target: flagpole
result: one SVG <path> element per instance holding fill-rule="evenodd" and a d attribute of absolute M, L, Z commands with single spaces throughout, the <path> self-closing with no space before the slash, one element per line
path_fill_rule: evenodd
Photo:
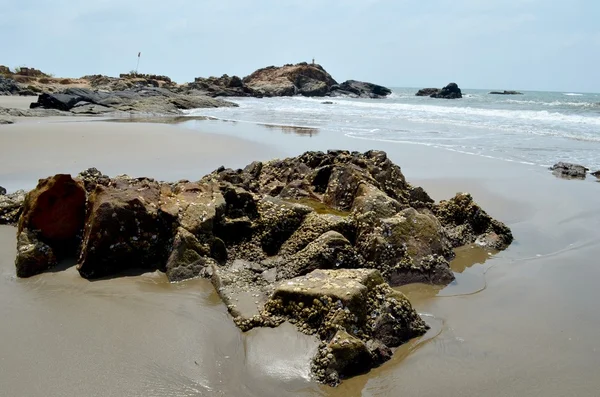
<path fill-rule="evenodd" d="M 138 52 L 138 58 L 136 68 L 136 74 L 138 74 L 139 65 L 141 54 L 141 52 Z"/>

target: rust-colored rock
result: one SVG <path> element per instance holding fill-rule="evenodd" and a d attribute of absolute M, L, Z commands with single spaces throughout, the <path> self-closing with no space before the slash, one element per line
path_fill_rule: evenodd
<path fill-rule="evenodd" d="M 23 210 L 18 226 L 18 234 L 26 228 L 32 231 L 37 231 L 40 239 L 48 244 L 58 253 L 65 254 L 68 250 L 73 248 L 73 244 L 82 231 L 85 217 L 86 193 L 82 185 L 74 180 L 69 174 L 60 174 L 40 180 L 36 188 L 28 193 L 24 201 Z"/>

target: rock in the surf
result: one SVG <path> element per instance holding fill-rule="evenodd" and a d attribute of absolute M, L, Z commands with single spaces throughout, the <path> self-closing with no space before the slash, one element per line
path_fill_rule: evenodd
<path fill-rule="evenodd" d="M 516 91 L 509 90 L 506 90 L 502 91 L 494 91 L 488 93 L 491 95 L 523 95 L 523 93 Z"/>
<path fill-rule="evenodd" d="M 462 92 L 456 83 L 451 83 L 441 89 L 433 88 L 427 88 L 421 89 L 414 95 L 419 96 L 428 96 L 432 98 L 453 99 L 457 99 L 462 98 Z"/>
<path fill-rule="evenodd" d="M 581 165 L 563 162 L 559 162 L 549 168 L 555 176 L 564 178 L 569 179 L 585 179 L 587 172 L 589 169 Z"/>
<path fill-rule="evenodd" d="M 415 95 L 416 96 L 431 96 L 432 94 L 436 94 L 440 92 L 440 89 L 438 88 L 422 88 L 424 89 L 420 89 Z"/>
<path fill-rule="evenodd" d="M 457 99 L 462 98 L 462 92 L 456 83 L 450 83 L 439 91 L 439 92 L 430 94 L 430 97 L 434 98 L 453 99 Z"/>

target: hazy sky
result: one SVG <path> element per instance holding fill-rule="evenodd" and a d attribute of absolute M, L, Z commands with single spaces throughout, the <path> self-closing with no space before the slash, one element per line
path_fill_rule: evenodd
<path fill-rule="evenodd" d="M 138 51 L 142 52 L 139 72 L 169 75 L 178 82 L 190 81 L 197 76 L 220 75 L 224 73 L 245 76 L 259 67 L 312 60 L 313 55 L 339 82 L 351 78 L 392 86 L 441 86 L 454 80 L 463 88 L 526 89 L 600 92 L 600 0 L 237 0 L 0 0 L 0 37 L 4 37 L 0 51 L 0 63 L 12 67 L 21 65 L 34 66 L 57 76 L 74 77 L 89 74 L 115 75 L 135 69 Z"/>

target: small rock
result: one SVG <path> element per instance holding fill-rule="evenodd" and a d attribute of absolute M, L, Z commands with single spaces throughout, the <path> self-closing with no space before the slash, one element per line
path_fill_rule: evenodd
<path fill-rule="evenodd" d="M 27 229 L 23 229 L 18 235 L 17 244 L 17 256 L 15 262 L 17 276 L 24 278 L 33 276 L 42 273 L 57 264 L 57 260 L 51 247 L 40 241 L 35 233 Z"/>
<path fill-rule="evenodd" d="M 563 162 L 558 162 L 553 166 L 549 168 L 555 176 L 567 179 L 586 179 L 586 174 L 589 169 L 581 165 Z"/>

